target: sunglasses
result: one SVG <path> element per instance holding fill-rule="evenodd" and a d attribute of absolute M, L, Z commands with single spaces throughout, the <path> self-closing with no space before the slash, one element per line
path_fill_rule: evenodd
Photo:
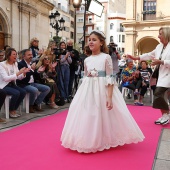
<path fill-rule="evenodd" d="M 44 60 L 49 60 L 49 58 L 44 58 Z"/>

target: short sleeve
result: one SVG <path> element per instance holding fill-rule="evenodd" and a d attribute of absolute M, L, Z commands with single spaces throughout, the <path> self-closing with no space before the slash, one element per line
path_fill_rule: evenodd
<path fill-rule="evenodd" d="M 108 84 L 112 85 L 115 84 L 115 80 L 116 80 L 114 75 L 113 74 L 113 65 L 112 60 L 110 55 L 108 55 L 107 54 L 105 63 L 106 73 L 106 85 L 110 85 Z"/>

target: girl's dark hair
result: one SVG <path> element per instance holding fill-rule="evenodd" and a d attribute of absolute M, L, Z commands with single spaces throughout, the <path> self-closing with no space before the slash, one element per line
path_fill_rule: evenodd
<path fill-rule="evenodd" d="M 7 48 L 5 52 L 5 59 L 8 60 L 9 60 L 9 58 L 11 55 L 12 51 L 15 51 L 17 53 L 15 49 L 10 47 L 11 48 Z"/>
<path fill-rule="evenodd" d="M 94 34 L 95 35 L 99 38 L 100 42 L 102 42 L 103 45 L 102 45 L 100 50 L 102 50 L 100 51 L 108 54 L 109 52 L 109 50 L 106 44 L 105 37 L 103 37 L 100 33 L 96 31 L 92 31 L 90 34 L 90 35 Z"/>

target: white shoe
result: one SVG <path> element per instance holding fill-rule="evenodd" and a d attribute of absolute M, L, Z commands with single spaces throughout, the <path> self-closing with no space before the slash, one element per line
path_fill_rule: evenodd
<path fill-rule="evenodd" d="M 169 123 L 169 118 L 168 114 L 163 114 L 162 118 L 160 122 L 161 125 L 165 125 L 165 124 Z"/>
<path fill-rule="evenodd" d="M 161 124 L 161 121 L 163 117 L 160 117 L 159 119 L 155 121 L 155 124 Z"/>

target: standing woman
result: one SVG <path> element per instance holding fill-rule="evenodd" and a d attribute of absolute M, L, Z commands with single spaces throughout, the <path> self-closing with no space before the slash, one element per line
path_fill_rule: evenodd
<path fill-rule="evenodd" d="M 58 78 L 58 86 L 61 94 L 61 97 L 65 98 L 63 99 L 66 100 L 68 99 L 68 90 L 70 75 L 70 70 L 69 66 L 72 62 L 72 61 L 71 57 L 70 52 L 64 51 L 64 53 L 60 55 L 60 59 L 57 72 Z M 64 42 L 60 42 L 59 47 L 61 49 L 65 50 L 66 48 L 66 43 Z"/>
<path fill-rule="evenodd" d="M 51 63 L 56 61 L 56 55 L 54 53 L 54 49 L 57 48 L 56 43 L 55 41 L 50 41 L 48 45 L 47 50 L 46 49 L 45 53 L 49 58 Z"/>
<path fill-rule="evenodd" d="M 3 90 L 7 93 L 5 94 L 12 96 L 10 102 L 9 106 L 10 116 L 11 118 L 15 118 L 20 116 L 20 115 L 16 113 L 16 111 L 23 100 L 26 94 L 26 91 L 23 89 L 17 86 L 16 85 L 16 79 L 20 79 L 24 78 L 25 74 L 30 70 L 26 68 L 22 68 L 21 70 L 18 70 L 18 65 L 16 61 L 17 57 L 17 53 L 15 49 L 13 48 L 8 48 L 5 53 L 5 56 L 6 60 L 2 62 L 0 62 L 0 89 L 5 89 Z"/>
<path fill-rule="evenodd" d="M 155 124 L 161 124 L 163 125 L 168 123 L 169 121 L 169 115 L 168 117 L 169 111 L 169 107 L 167 101 L 167 99 L 165 99 L 165 93 L 170 87 L 170 27 L 162 27 L 159 29 L 159 33 L 158 37 L 160 40 L 160 44 L 158 44 L 156 48 L 151 52 L 136 57 L 129 55 L 127 56 L 130 58 L 136 60 L 152 60 L 152 65 L 157 67 L 158 66 L 159 73 L 156 88 L 154 94 L 153 108 L 158 109 L 160 109 L 162 115 L 159 119 L 155 121 Z"/>

